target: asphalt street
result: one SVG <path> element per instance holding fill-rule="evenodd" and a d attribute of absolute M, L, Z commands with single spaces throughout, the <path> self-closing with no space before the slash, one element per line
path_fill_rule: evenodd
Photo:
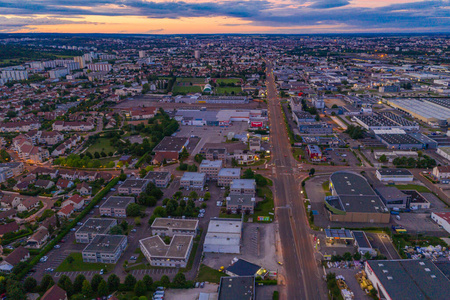
<path fill-rule="evenodd" d="M 315 258 L 312 242 L 313 238 L 309 228 L 304 205 L 299 186 L 301 181 L 308 174 L 299 172 L 297 161 L 292 156 L 289 138 L 287 134 L 272 70 L 271 62 L 267 62 L 267 95 L 271 132 L 273 168 L 274 194 L 276 213 L 279 224 L 279 232 L 286 275 L 287 299 L 328 299 L 324 286 L 322 275 L 319 271 L 318 262 Z"/>

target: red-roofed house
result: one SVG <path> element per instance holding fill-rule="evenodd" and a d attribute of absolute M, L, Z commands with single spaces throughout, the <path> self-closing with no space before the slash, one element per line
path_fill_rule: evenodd
<path fill-rule="evenodd" d="M 30 254 L 28 250 L 21 246 L 17 248 L 11 253 L 1 262 L 0 263 L 0 271 L 5 272 L 11 272 L 14 266 L 15 266 L 19 263 L 25 261 L 30 258 Z"/>
<path fill-rule="evenodd" d="M 68 297 L 66 291 L 61 288 L 57 285 L 55 284 L 39 299 L 44 300 L 68 300 Z"/>
<path fill-rule="evenodd" d="M 78 210 L 82 208 L 84 204 L 84 199 L 79 195 L 74 195 L 72 196 L 63 202 L 61 206 L 64 207 L 71 204 L 73 205 L 74 209 Z"/>
<path fill-rule="evenodd" d="M 14 221 L 14 222 L 7 223 L 3 225 L 0 225 L 0 237 L 1 237 L 5 234 L 9 232 L 15 232 L 19 230 L 19 228 L 18 224 Z"/>
<path fill-rule="evenodd" d="M 57 188 L 60 189 L 64 189 L 72 187 L 74 183 L 70 180 L 61 178 L 59 178 L 56 184 Z"/>
<path fill-rule="evenodd" d="M 63 217 L 68 218 L 74 212 L 74 208 L 73 204 L 69 204 L 65 206 L 57 213 L 59 217 Z"/>

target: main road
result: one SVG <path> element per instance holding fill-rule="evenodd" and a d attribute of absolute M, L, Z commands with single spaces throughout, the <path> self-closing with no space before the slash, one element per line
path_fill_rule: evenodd
<path fill-rule="evenodd" d="M 285 299 L 327 299 L 321 272 L 319 272 L 319 266 L 314 254 L 313 239 L 308 223 L 303 199 L 300 192 L 300 180 L 308 175 L 304 172 L 300 172 L 297 162 L 293 157 L 291 148 L 273 75 L 271 62 L 267 61 L 267 97 L 270 125 L 270 131 L 272 150 L 273 172 L 275 211 L 278 222 L 278 228 L 283 257 L 285 272 L 285 283 L 287 287 Z"/>

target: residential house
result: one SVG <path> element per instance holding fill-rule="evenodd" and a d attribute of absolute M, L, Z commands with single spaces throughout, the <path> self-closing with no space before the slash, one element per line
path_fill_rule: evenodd
<path fill-rule="evenodd" d="M 60 217 L 69 218 L 72 214 L 74 211 L 74 205 L 72 204 L 68 204 L 60 209 L 57 213 L 58 216 Z"/>
<path fill-rule="evenodd" d="M 0 262 L 0 272 L 3 272 L 10 273 L 12 270 L 18 263 L 23 262 L 29 259 L 30 258 L 30 254 L 28 250 L 21 246 L 19 246 L 5 258 L 4 259 L 4 260 Z"/>
<path fill-rule="evenodd" d="M 63 189 L 70 188 L 74 185 L 73 181 L 61 178 L 59 178 L 56 184 L 57 188 L 61 190 Z"/>
<path fill-rule="evenodd" d="M 68 300 L 67 292 L 60 287 L 56 284 L 55 284 L 48 290 L 44 294 L 40 299 L 41 300 Z"/>
<path fill-rule="evenodd" d="M 91 195 L 92 191 L 92 187 L 88 184 L 85 182 L 81 182 L 83 183 L 78 184 L 76 188 L 76 189 L 80 194 L 81 195 L 85 196 L 86 195 Z"/>
<path fill-rule="evenodd" d="M 55 185 L 53 181 L 49 180 L 39 179 L 35 182 L 34 186 L 38 188 L 48 189 L 54 186 Z"/>
<path fill-rule="evenodd" d="M 39 207 L 40 201 L 39 199 L 32 197 L 31 197 L 22 201 L 17 207 L 17 211 L 19 212 L 30 211 L 34 209 L 35 208 Z"/>
<path fill-rule="evenodd" d="M 74 209 L 76 210 L 80 210 L 83 206 L 85 202 L 84 198 L 82 196 L 75 194 L 63 202 L 62 202 L 61 206 L 62 208 L 68 205 L 73 205 Z"/>

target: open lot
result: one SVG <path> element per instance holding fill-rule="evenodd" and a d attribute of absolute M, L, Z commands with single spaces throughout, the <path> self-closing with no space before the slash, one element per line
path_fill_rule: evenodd
<path fill-rule="evenodd" d="M 214 89 L 215 93 L 216 94 L 221 95 L 225 94 L 226 95 L 237 95 L 243 92 L 241 87 L 217 87 Z"/>
<path fill-rule="evenodd" d="M 106 153 L 107 155 L 109 152 L 113 152 L 113 154 L 116 150 L 115 148 L 111 146 L 110 141 L 110 139 L 106 138 L 98 138 L 96 142 L 90 146 L 89 147 L 87 150 L 88 151 L 92 154 L 93 154 L 96 152 L 101 153 L 102 151 Z"/>
<path fill-rule="evenodd" d="M 327 269 L 327 273 L 334 273 L 337 275 L 341 275 L 344 277 L 347 284 L 349 288 L 354 294 L 354 299 L 372 299 L 372 298 L 365 294 L 365 293 L 360 287 L 355 277 L 356 273 L 357 273 L 361 270 L 359 269 L 354 268 L 352 269 L 333 268 L 331 269 Z"/>
<path fill-rule="evenodd" d="M 179 131 L 176 136 L 181 137 L 188 137 L 195 136 L 200 138 L 200 140 L 194 149 L 189 153 L 194 157 L 202 148 L 206 143 L 220 143 L 226 141 L 226 137 L 229 132 L 233 132 L 237 134 L 241 134 L 247 131 L 248 127 L 249 126 L 247 122 L 233 122 L 231 126 L 227 127 L 205 126 L 200 127 L 194 126 L 181 126 Z"/>
<path fill-rule="evenodd" d="M 244 223 L 243 238 L 243 244 L 241 248 L 241 254 L 229 254 L 205 253 L 203 263 L 214 269 L 219 269 L 221 266 L 228 267 L 234 257 L 241 258 L 253 263 L 257 264 L 271 271 L 276 271 L 281 267 L 276 263 L 280 260 L 275 248 L 275 224 L 271 223 L 266 224 L 256 223 Z"/>
<path fill-rule="evenodd" d="M 333 150 L 331 151 L 324 151 L 323 154 L 327 157 L 327 161 L 334 163 L 336 165 L 343 165 L 356 166 L 360 164 L 359 161 L 349 149 L 341 148 L 333 148 Z"/>
<path fill-rule="evenodd" d="M 413 212 L 409 213 L 400 213 L 401 220 L 395 220 L 396 223 L 402 226 L 412 235 L 421 234 L 419 233 L 430 235 L 441 236 L 448 236 L 448 233 L 444 229 L 440 229 L 438 224 L 433 221 L 430 216 L 430 213 L 422 213 Z"/>
<path fill-rule="evenodd" d="M 378 249 L 382 255 L 386 256 L 387 259 L 402 259 L 396 250 L 394 245 L 393 245 L 389 236 L 383 233 L 378 233 L 366 232 L 367 235 L 372 245 L 372 247 Z"/>

